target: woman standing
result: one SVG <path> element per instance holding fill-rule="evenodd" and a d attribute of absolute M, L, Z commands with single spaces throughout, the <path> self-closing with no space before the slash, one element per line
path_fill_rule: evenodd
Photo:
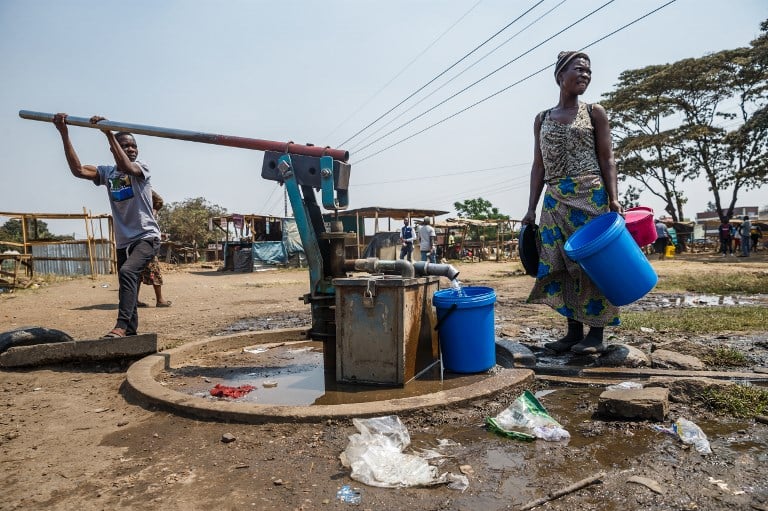
<path fill-rule="evenodd" d="M 605 110 L 599 104 L 589 105 L 578 100 L 591 82 L 591 61 L 584 52 L 560 52 L 555 68 L 555 79 L 560 89 L 559 100 L 556 106 L 537 115 L 534 125 L 535 142 L 528 210 L 521 223 L 535 224 L 538 201 L 546 184 L 539 226 L 539 248 L 540 258 L 536 282 L 527 302 L 546 304 L 567 318 L 567 335 L 555 342 L 544 344 L 547 348 L 559 353 L 569 351 L 581 354 L 604 352 L 603 331 L 604 326 L 619 324 L 618 309 L 610 303 L 578 265 L 565 255 L 564 244 L 570 235 L 592 218 L 610 211 L 623 212 L 618 200 L 617 175 L 613 156 L 609 123 Z M 584 336 L 584 323 L 591 328 Z"/>

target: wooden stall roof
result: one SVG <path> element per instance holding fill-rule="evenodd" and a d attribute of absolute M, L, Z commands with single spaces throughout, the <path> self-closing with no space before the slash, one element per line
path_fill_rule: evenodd
<path fill-rule="evenodd" d="M 29 213 L 7 212 L 0 212 L 0 217 L 8 217 L 17 218 L 28 217 L 44 219 L 74 219 L 79 220 L 84 218 L 85 214 L 81 213 L 71 214 L 73 213 Z M 99 214 L 95 215 L 90 213 L 86 215 L 89 219 L 110 218 L 110 214 Z"/>
<path fill-rule="evenodd" d="M 435 223 L 433 227 L 438 228 L 457 228 L 465 226 L 490 227 L 495 227 L 502 223 L 508 223 L 506 222 L 514 223 L 520 221 L 509 219 L 483 220 L 464 218 L 449 218 L 445 220 Z"/>
<path fill-rule="evenodd" d="M 241 218 L 247 220 L 272 219 L 276 219 L 291 218 L 293 217 L 284 217 L 280 215 L 270 215 L 248 214 L 241 214 L 234 213 L 230 214 L 222 215 L 212 217 L 214 220 L 219 219 L 225 219 L 231 222 L 232 221 L 237 218 Z"/>
<path fill-rule="evenodd" d="M 372 218 L 376 216 L 386 218 L 399 219 L 403 219 L 407 217 L 414 218 L 429 216 L 434 217 L 444 215 L 448 213 L 447 211 L 424 209 L 393 208 L 372 206 L 370 207 L 339 211 L 338 213 L 339 217 L 353 217 L 358 216 L 366 218 Z"/>

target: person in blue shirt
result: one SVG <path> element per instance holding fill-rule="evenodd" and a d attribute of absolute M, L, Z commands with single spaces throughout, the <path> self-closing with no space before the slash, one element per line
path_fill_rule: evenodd
<path fill-rule="evenodd" d="M 403 225 L 400 232 L 400 241 L 402 245 L 400 255 L 400 259 L 406 259 L 412 262 L 413 242 L 415 241 L 416 237 L 413 227 L 411 227 L 409 218 L 404 218 Z"/>
<path fill-rule="evenodd" d="M 654 244 L 655 253 L 659 254 L 659 260 L 663 260 L 665 257 L 666 248 L 669 242 L 670 237 L 665 223 L 661 219 L 657 219 L 655 225 L 657 238 Z"/>

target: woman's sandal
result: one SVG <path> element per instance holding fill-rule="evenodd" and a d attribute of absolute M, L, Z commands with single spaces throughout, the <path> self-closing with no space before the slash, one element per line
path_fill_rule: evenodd
<path fill-rule="evenodd" d="M 171 307 L 173 301 L 167 300 L 164 302 L 158 302 L 156 305 L 156 307 Z"/>
<path fill-rule="evenodd" d="M 126 336 L 127 335 L 123 332 L 122 332 L 117 329 L 113 329 L 102 337 L 102 339 L 117 338 L 121 338 Z"/>

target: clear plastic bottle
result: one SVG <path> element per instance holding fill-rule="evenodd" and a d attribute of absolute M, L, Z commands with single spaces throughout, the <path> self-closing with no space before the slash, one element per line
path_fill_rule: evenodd
<path fill-rule="evenodd" d="M 684 418 L 679 418 L 673 425 L 675 431 L 680 439 L 686 444 L 692 444 L 699 454 L 710 454 L 712 453 L 710 445 L 706 435 L 700 427 L 694 423 Z"/>

